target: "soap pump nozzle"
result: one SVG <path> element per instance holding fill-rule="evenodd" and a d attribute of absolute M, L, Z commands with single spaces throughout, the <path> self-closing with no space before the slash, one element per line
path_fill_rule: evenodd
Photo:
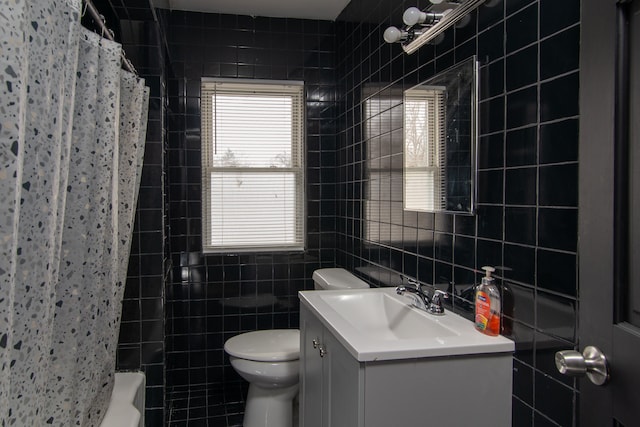
<path fill-rule="evenodd" d="M 488 284 L 494 281 L 494 278 L 492 277 L 492 273 L 495 272 L 495 268 L 490 266 L 483 266 L 481 269 L 485 271 L 485 275 L 482 279 L 482 283 Z"/>

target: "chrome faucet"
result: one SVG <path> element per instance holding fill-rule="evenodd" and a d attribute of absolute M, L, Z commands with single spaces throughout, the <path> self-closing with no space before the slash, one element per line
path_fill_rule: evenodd
<path fill-rule="evenodd" d="M 415 306 L 428 312 L 428 306 L 430 303 L 430 299 L 427 293 L 422 290 L 422 286 L 418 283 L 414 283 L 415 287 L 401 286 L 396 287 L 396 293 L 399 295 L 404 295 L 406 291 L 412 295 L 409 295 L 413 298 Z"/>
<path fill-rule="evenodd" d="M 399 295 L 404 295 L 407 291 L 414 298 L 415 304 L 418 308 L 422 309 L 431 314 L 438 315 L 442 315 L 445 313 L 443 305 L 443 300 L 449 297 L 446 292 L 434 288 L 433 295 L 430 297 L 428 293 L 424 291 L 422 285 L 418 282 L 410 279 L 407 283 L 415 287 L 400 286 L 396 287 L 396 293 Z"/>

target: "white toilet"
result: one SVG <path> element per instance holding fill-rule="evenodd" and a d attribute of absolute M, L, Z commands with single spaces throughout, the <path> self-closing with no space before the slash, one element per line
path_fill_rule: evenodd
<path fill-rule="evenodd" d="M 240 375 L 250 383 L 244 414 L 244 427 L 292 427 L 293 401 L 298 392 L 299 360 L 300 341 L 298 329 L 267 330 L 244 333 L 233 337 L 226 341 L 224 348 L 229 355 L 231 364 Z M 315 290 L 324 290 L 358 288 L 369 288 L 368 284 L 342 268 L 317 269 L 313 274 L 314 286 Z"/>

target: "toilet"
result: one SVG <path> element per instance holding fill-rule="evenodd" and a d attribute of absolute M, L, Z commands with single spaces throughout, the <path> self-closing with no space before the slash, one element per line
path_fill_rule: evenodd
<path fill-rule="evenodd" d="M 241 334 L 227 340 L 224 347 L 232 366 L 242 378 L 249 382 L 249 389 L 244 412 L 244 427 L 293 427 L 293 401 L 298 391 L 300 341 L 298 329 L 279 329 L 255 331 Z M 358 288 L 369 288 L 368 284 L 342 268 L 327 268 L 313 271 L 314 290 L 330 290 Z"/>

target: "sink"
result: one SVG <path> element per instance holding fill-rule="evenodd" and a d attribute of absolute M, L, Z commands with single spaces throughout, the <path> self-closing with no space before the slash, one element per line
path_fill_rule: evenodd
<path fill-rule="evenodd" d="M 394 288 L 361 289 L 326 291 L 304 291 L 299 293 L 301 303 L 312 311 L 358 361 L 396 360 L 400 359 L 465 355 L 514 351 L 514 342 L 504 337 L 489 337 L 475 330 L 472 322 L 448 310 L 441 316 L 432 315 L 412 305 L 412 297 L 405 295 L 397 295 Z"/>
<path fill-rule="evenodd" d="M 385 292 L 373 292 L 369 291 L 335 295 L 320 294 L 320 299 L 327 304 L 340 316 L 353 327 L 370 336 L 371 339 L 390 340 L 415 339 L 427 335 L 437 338 L 455 336 L 460 334 L 456 331 L 442 324 L 435 316 L 431 315 L 432 319 L 425 316 L 417 310 L 407 304 L 408 298 L 401 300 Z"/>

